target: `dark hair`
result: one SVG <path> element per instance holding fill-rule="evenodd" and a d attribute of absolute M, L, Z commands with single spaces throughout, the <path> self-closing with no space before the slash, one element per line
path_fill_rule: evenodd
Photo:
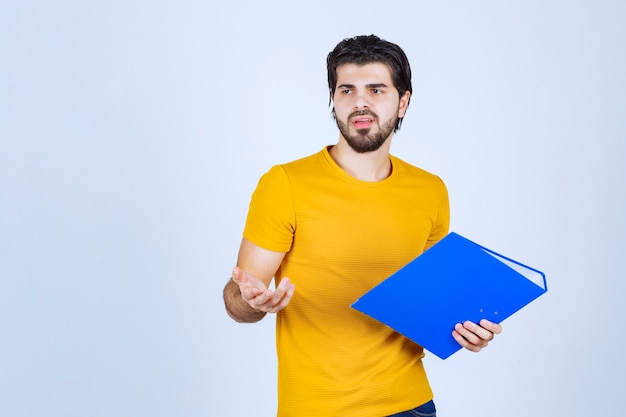
<path fill-rule="evenodd" d="M 327 55 L 327 62 L 328 82 L 331 101 L 335 91 L 337 80 L 337 68 L 344 64 L 352 64 L 363 65 L 373 63 L 382 63 L 387 65 L 391 69 L 392 75 L 392 80 L 401 98 L 408 91 L 412 93 L 411 75 L 411 71 L 408 59 L 405 53 L 398 45 L 384 40 L 375 35 L 362 35 L 351 38 L 344 39 Z M 395 130 L 399 129 L 403 118 L 399 118 Z"/>

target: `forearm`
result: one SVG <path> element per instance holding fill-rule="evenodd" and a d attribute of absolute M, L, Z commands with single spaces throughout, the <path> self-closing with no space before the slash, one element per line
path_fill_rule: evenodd
<path fill-rule="evenodd" d="M 267 313 L 253 308 L 243 299 L 238 285 L 232 280 L 232 279 L 229 280 L 224 288 L 223 297 L 226 311 L 232 319 L 240 323 L 252 323 L 260 321 Z"/>

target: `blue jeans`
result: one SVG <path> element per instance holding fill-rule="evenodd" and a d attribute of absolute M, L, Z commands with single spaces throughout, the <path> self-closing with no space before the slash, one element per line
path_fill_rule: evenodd
<path fill-rule="evenodd" d="M 388 417 L 436 417 L 436 410 L 434 402 L 432 400 L 414 409 L 399 413 L 393 415 Z"/>

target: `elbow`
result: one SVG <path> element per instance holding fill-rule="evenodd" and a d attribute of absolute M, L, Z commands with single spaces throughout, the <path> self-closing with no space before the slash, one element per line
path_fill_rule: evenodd
<path fill-rule="evenodd" d="M 229 283 L 224 289 L 223 295 L 223 299 L 226 312 L 230 318 L 239 323 L 254 323 L 259 321 L 265 317 L 266 313 L 262 311 L 254 309 L 247 304 L 242 298 L 238 287 Z"/>
<path fill-rule="evenodd" d="M 265 317 L 266 313 L 258 310 L 253 310 L 252 308 L 248 307 L 245 312 L 238 310 L 232 310 L 226 302 L 225 306 L 225 310 L 229 317 L 238 323 L 255 323 L 260 321 Z"/>

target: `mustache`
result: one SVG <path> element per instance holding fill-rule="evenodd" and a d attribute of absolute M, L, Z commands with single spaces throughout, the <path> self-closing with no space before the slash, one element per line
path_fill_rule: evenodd
<path fill-rule="evenodd" d="M 348 120 L 352 119 L 355 117 L 362 116 L 366 116 L 364 115 L 371 116 L 376 122 L 378 119 L 377 115 L 373 112 L 369 110 L 365 109 L 361 110 L 358 110 L 354 112 L 349 115 Z"/>

